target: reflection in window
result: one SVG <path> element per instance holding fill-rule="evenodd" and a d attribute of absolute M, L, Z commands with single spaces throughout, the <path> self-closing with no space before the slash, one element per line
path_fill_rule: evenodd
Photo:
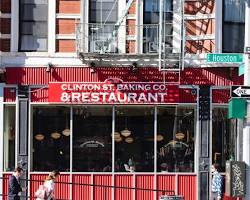
<path fill-rule="evenodd" d="M 224 0 L 223 3 L 224 12 L 223 29 L 223 52 L 230 53 L 238 53 L 243 52 L 244 48 L 245 22 L 245 0 L 240 0 L 234 1 Z"/>
<path fill-rule="evenodd" d="M 73 171 L 92 172 L 108 172 L 112 171 L 112 136 L 111 138 L 112 130 L 112 107 L 76 107 L 73 111 Z"/>
<path fill-rule="evenodd" d="M 15 167 L 15 118 L 16 120 L 15 115 L 15 106 L 5 106 L 4 111 L 4 171 L 13 171 Z"/>
<path fill-rule="evenodd" d="M 143 25 L 144 23 L 143 30 L 143 52 L 146 53 L 154 53 L 158 52 L 159 28 L 159 23 L 160 0 L 144 0 L 144 4 Z M 167 48 L 172 47 L 172 31 L 173 24 L 172 26 L 173 14 L 173 4 L 172 0 L 164 0 L 163 3 L 163 8 L 164 30 L 164 39 Z M 166 48 L 167 52 L 170 50 Z"/>
<path fill-rule="evenodd" d="M 119 172 L 123 172 L 127 171 L 132 172 L 152 172 L 154 169 L 154 109 L 151 107 L 119 107 L 116 109 L 115 134 L 114 132 L 115 146 L 115 171 Z"/>
<path fill-rule="evenodd" d="M 70 109 L 63 107 L 48 107 L 35 107 L 33 110 L 33 171 L 50 171 L 53 169 L 57 169 L 61 171 L 69 171 L 69 157 L 70 133 L 69 129 Z"/>
<path fill-rule="evenodd" d="M 234 160 L 235 158 L 235 150 L 236 136 L 234 133 L 234 125 L 227 117 L 228 112 L 226 108 L 216 108 L 214 109 L 213 110 L 213 121 L 212 128 L 213 126 L 212 137 L 212 161 L 213 163 L 217 163 L 221 166 L 221 170 L 224 171 L 225 169 L 225 165 L 226 161 L 230 159 Z"/>
<path fill-rule="evenodd" d="M 117 27 L 114 26 L 118 19 L 118 1 L 114 0 L 90 0 L 89 3 L 89 11 L 90 9 L 89 20 L 90 24 L 89 25 L 89 46 L 90 52 L 117 52 L 117 46 L 118 38 L 113 33 Z"/>
<path fill-rule="evenodd" d="M 194 169 L 194 109 L 191 108 L 175 107 L 170 108 L 158 107 L 157 139 L 157 172 L 192 172 Z"/>
<path fill-rule="evenodd" d="M 20 39 L 19 47 L 20 51 L 47 51 L 48 21 L 47 23 L 48 17 L 48 0 L 20 0 L 20 28 L 19 33 L 20 31 L 19 41 Z"/>

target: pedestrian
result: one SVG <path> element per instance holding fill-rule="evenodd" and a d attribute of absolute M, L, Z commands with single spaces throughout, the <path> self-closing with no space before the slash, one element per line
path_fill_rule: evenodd
<path fill-rule="evenodd" d="M 55 191 L 55 181 L 60 174 L 61 173 L 57 170 L 53 170 L 48 176 L 44 182 L 44 184 L 39 186 L 39 189 L 36 191 L 35 196 L 37 197 L 36 200 L 55 200 L 54 189 Z"/>
<path fill-rule="evenodd" d="M 212 189 L 211 196 L 211 200 L 221 200 L 222 198 L 222 184 L 223 178 L 219 172 L 218 169 L 219 169 L 219 165 L 216 163 L 211 166 L 212 177 L 213 175 L 212 180 L 212 184 L 211 191 Z"/>
<path fill-rule="evenodd" d="M 8 200 L 20 200 L 20 198 L 19 193 L 25 190 L 25 188 L 22 188 L 20 184 L 20 178 L 23 173 L 23 169 L 20 167 L 16 167 L 13 174 L 9 177 L 8 192 Z"/>

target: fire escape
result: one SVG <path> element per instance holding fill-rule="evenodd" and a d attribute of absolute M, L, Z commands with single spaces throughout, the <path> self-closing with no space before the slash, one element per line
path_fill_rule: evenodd
<path fill-rule="evenodd" d="M 189 1 L 179 0 L 151 0 L 159 6 L 159 23 L 155 24 L 140 24 L 141 19 L 136 21 L 135 16 L 132 21 L 130 11 L 135 4 L 135 0 L 127 0 L 126 6 L 125 6 L 116 23 L 112 24 L 108 23 L 78 23 L 76 26 L 76 42 L 77 54 L 84 64 L 88 64 L 92 62 L 98 63 L 99 66 L 128 66 L 135 62 L 140 66 L 152 66 L 159 67 L 159 70 L 164 71 L 176 71 L 178 72 L 184 68 L 186 49 L 186 20 L 194 20 L 184 15 L 184 4 Z M 173 3 L 169 6 L 169 2 Z"/>

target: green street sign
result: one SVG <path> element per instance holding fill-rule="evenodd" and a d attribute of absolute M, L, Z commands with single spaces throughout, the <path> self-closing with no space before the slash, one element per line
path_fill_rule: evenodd
<path fill-rule="evenodd" d="M 244 67 L 245 69 L 244 64 L 245 63 L 241 64 L 238 68 L 238 76 L 240 76 L 244 74 Z"/>
<path fill-rule="evenodd" d="M 218 54 L 209 53 L 208 55 L 207 53 L 207 62 L 210 63 L 242 63 L 243 61 L 243 54 L 228 53 L 224 53 Z"/>

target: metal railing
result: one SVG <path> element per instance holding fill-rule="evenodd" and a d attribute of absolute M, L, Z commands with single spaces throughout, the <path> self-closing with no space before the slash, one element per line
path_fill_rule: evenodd
<path fill-rule="evenodd" d="M 137 190 L 153 192 L 157 192 L 161 193 L 158 195 L 175 195 L 175 191 L 173 190 L 164 190 L 158 189 L 142 188 L 134 187 L 116 186 L 107 185 L 93 184 L 78 183 L 72 182 L 66 182 L 56 181 L 57 187 L 60 187 L 60 185 L 70 185 L 86 187 L 86 186 L 94 188 L 93 189 L 94 192 L 96 188 L 103 188 L 104 190 L 104 196 L 103 200 L 109 200 L 108 193 L 108 189 L 116 189 L 133 190 Z M 40 184 L 43 184 L 44 181 L 42 180 L 21 179 L 20 178 L 21 185 L 23 181 L 24 182 L 36 182 Z M 21 195 L 22 199 L 33 199 L 37 198 L 33 195 L 35 194 L 31 194 L 31 196 L 25 195 Z M 0 177 L 0 179 L 4 180 L 8 180 L 10 178 L 4 177 Z M 8 194 L 0 194 L 1 197 L 8 197 Z M 67 199 L 55 198 L 58 200 L 69 200 L 71 199 Z M 2 184 L 4 184 L 3 182 Z M 37 188 L 38 190 L 38 187 Z"/>
<path fill-rule="evenodd" d="M 158 54 L 159 50 L 159 24 L 130 25 L 121 25 L 117 26 L 116 24 L 104 24 L 90 23 L 86 24 L 78 23 L 76 26 L 76 42 L 77 52 L 89 53 L 112 54 Z M 171 53 L 181 50 L 173 47 L 173 26 L 172 22 L 165 23 L 165 25 L 167 30 L 164 36 L 166 45 L 165 43 L 166 52 Z M 131 45 L 130 41 L 135 42 Z M 136 48 L 135 45 L 138 45 L 139 48 Z"/>

